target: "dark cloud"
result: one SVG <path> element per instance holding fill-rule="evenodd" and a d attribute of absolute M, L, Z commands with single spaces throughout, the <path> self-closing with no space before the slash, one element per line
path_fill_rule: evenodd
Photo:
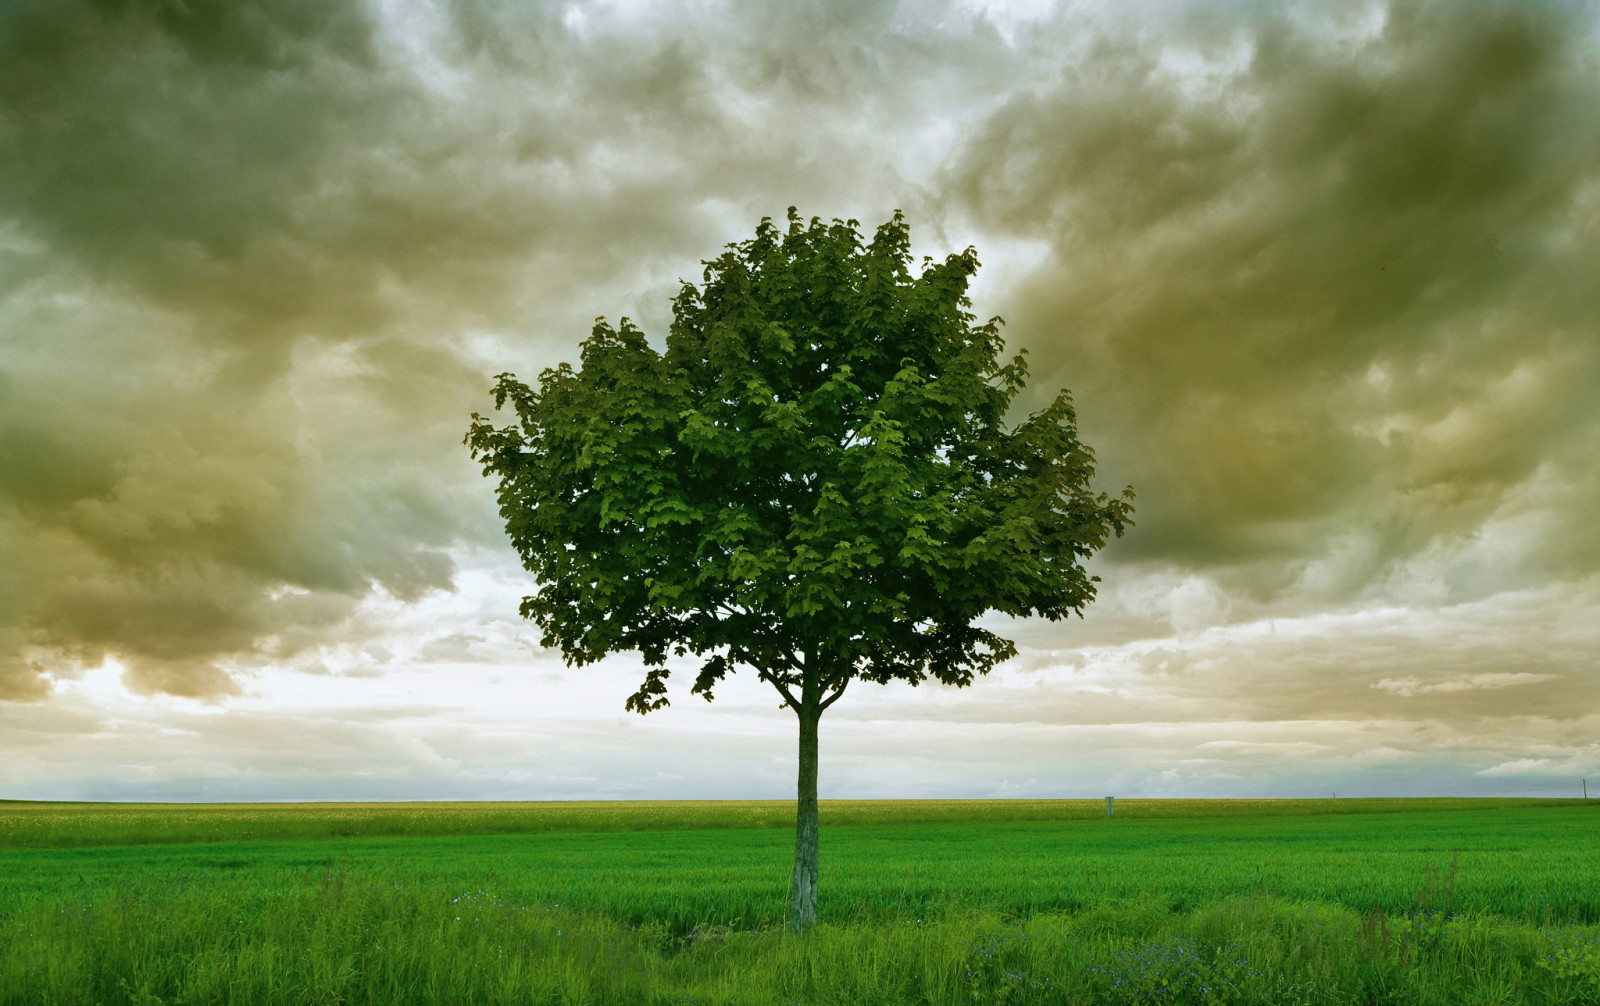
<path fill-rule="evenodd" d="M 1600 253 L 1594 198 L 1600 175 L 1600 117 L 1594 109 L 1593 19 L 1570 7 L 1516 4 L 1406 4 L 1377 9 L 1382 28 L 1307 23 L 1286 12 L 1226 24 L 1214 13 L 1162 33 L 1110 35 L 1052 85 L 1013 96 L 976 131 L 947 175 L 952 201 L 991 226 L 1048 244 L 1051 260 L 1012 291 L 1009 321 L 1033 347 L 1042 384 L 1058 378 L 1080 392 L 1085 424 L 1109 471 L 1141 489 L 1140 530 L 1118 546 L 1120 556 L 1209 568 L 1249 566 L 1236 586 L 1275 594 L 1343 532 L 1365 538 L 1367 560 L 1338 587 L 1347 596 L 1442 537 L 1473 535 L 1541 471 L 1558 468 L 1557 482 L 1583 478 L 1594 466 L 1571 449 L 1593 437 L 1600 372 L 1600 301 L 1586 272 Z M 1569 548 L 1553 534 L 1523 558 L 1532 566 Z M 1600 559 L 1590 546 L 1584 574 Z"/>
<path fill-rule="evenodd" d="M 134 285 L 142 292 L 191 311 L 202 304 L 240 322 L 225 329 L 231 337 L 262 331 L 242 321 L 304 314 L 338 295 L 311 280 L 316 263 L 301 259 L 295 239 L 316 225 L 303 199 L 318 192 L 320 168 L 347 142 L 375 138 L 368 124 L 395 96 L 389 79 L 376 71 L 370 26 L 354 6 L 310 3 L 84 3 L 15 5 L 0 35 L 0 147 L 8 167 L 0 176 L 0 202 L 61 253 L 101 277 Z"/>
<path fill-rule="evenodd" d="M 454 566 L 446 548 L 475 534 L 465 463 L 452 473 L 440 443 L 458 439 L 459 413 L 482 385 L 478 374 L 447 354 L 367 340 L 341 357 L 333 391 L 298 373 L 307 365 L 241 382 L 229 351 L 211 351 L 142 317 L 136 343 L 183 358 L 183 366 L 119 358 L 119 339 L 99 331 L 95 321 L 116 328 L 115 312 L 88 312 L 92 317 L 44 329 L 44 339 L 78 349 L 61 360 L 23 361 L 12 389 L 0 397 L 0 542 L 6 555 L 0 579 L 16 662 L 5 678 L 13 692 L 37 695 L 40 685 L 29 669 L 95 664 L 110 655 L 123 661 L 132 688 L 197 696 L 223 695 L 236 687 L 218 667 L 250 653 L 288 657 L 346 618 L 357 600 L 377 588 L 405 600 L 451 586 Z M 104 372 L 74 368 L 79 352 L 122 364 Z"/>
<path fill-rule="evenodd" d="M 404 598 L 450 585 L 453 563 L 442 549 L 462 533 L 449 492 L 428 484 L 441 453 L 432 443 L 399 466 L 382 453 L 401 451 L 407 433 L 438 436 L 448 410 L 451 433 L 482 376 L 441 350 L 398 351 L 381 335 L 393 311 L 381 288 L 415 250 L 397 233 L 372 236 L 404 250 L 389 260 L 360 251 L 361 230 L 325 191 L 341 186 L 333 168 L 372 142 L 406 89 L 379 64 L 370 21 L 355 7 L 286 4 L 14 5 L 0 30 L 0 201 L 14 234 L 0 323 L 7 333 L 0 368 L 0 523 L 9 663 L 0 676 L 7 697 L 38 697 L 41 672 L 119 658 L 134 689 L 212 698 L 238 689 L 219 665 L 246 654 L 280 652 L 285 631 L 336 624 L 374 586 Z M 296 344 L 351 341 L 351 386 L 330 398 L 297 396 Z"/>
<path fill-rule="evenodd" d="M 847 175 L 882 214 L 901 204 L 895 153 L 874 150 L 884 135 L 921 128 L 902 114 L 943 65 L 949 46 L 897 30 L 892 5 L 795 5 L 706 23 L 688 10 L 623 18 L 603 5 L 371 5 L 273 0 L 242 3 L 86 2 L 9 4 L 0 19 L 0 450 L 0 621 L 5 633 L 0 689 L 10 699 L 44 696 L 47 678 L 116 657 L 134 689 L 207 698 L 238 689 L 229 672 L 318 647 L 376 590 L 406 601 L 453 585 L 453 549 L 498 540 L 491 502 L 459 445 L 466 415 L 483 404 L 489 373 L 548 365 L 552 340 L 570 347 L 600 311 L 661 319 L 677 276 L 697 274 L 697 260 L 791 202 L 818 203 Z M 993 35 L 968 54 L 993 62 Z"/>

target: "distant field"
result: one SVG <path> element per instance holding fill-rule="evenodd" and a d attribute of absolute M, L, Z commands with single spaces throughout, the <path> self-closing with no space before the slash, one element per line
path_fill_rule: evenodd
<path fill-rule="evenodd" d="M 792 839 L 792 805 L 783 802 L 174 806 L 0 803 L 0 1002 L 504 1002 L 793 1003 L 1600 1002 L 1600 802 L 1431 800 L 1121 801 L 1108 821 L 1101 801 L 842 801 L 823 804 L 822 927 L 802 941 L 781 931 Z"/>
<path fill-rule="evenodd" d="M 77 846 L 263 840 L 593 831 L 794 828 L 794 802 L 781 801 L 645 801 L 243 804 L 127 804 L 0 801 L 0 848 L 61 848 Z M 1115 820 L 1354 815 L 1582 806 L 1583 800 L 1403 799 L 1206 800 L 1118 799 Z M 824 826 L 1024 821 L 1069 821 L 1105 819 L 1104 800 L 823 800 L 819 813 Z"/>

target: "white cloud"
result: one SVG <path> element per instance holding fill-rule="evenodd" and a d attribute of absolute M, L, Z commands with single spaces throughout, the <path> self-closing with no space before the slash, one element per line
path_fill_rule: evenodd
<path fill-rule="evenodd" d="M 1478 775 L 1491 777 L 1502 776 L 1545 775 L 1552 774 L 1557 764 L 1548 758 L 1523 758 L 1505 762 L 1480 771 Z"/>
<path fill-rule="evenodd" d="M 1403 697 L 1433 693 L 1451 693 L 1485 689 L 1490 690 L 1532 684 L 1556 679 L 1558 675 L 1526 673 L 1482 673 L 1471 677 L 1428 682 L 1415 676 L 1396 678 L 1383 678 L 1370 686 Z"/>

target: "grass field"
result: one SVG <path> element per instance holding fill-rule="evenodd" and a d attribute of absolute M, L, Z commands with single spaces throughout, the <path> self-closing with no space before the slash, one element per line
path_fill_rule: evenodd
<path fill-rule="evenodd" d="M 792 805 L 776 802 L 550 804 L 145 806 L 0 803 L 0 1003 L 538 1003 L 1600 1003 L 1600 802 L 1451 800 L 1121 801 L 1108 821 L 1101 801 L 912 801 L 823 803 L 822 924 L 804 939 L 781 930 L 792 838 Z"/>

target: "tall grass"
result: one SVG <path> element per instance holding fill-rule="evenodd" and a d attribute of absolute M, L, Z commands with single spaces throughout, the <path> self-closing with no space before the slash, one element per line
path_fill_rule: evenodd
<path fill-rule="evenodd" d="M 675 938 L 659 925 L 628 926 L 595 914 L 521 904 L 484 890 L 443 898 L 426 885 L 395 885 L 378 876 L 333 870 L 313 883 L 284 892 L 217 892 L 200 885 L 88 900 L 65 910 L 34 905 L 5 919 L 6 930 L 30 935 L 0 944 L 0 1002 L 84 1004 L 228 1003 L 465 1004 L 485 1003 L 702 1004 L 1098 1003 L 1449 1004 L 1505 1002 L 1595 1003 L 1600 992 L 1600 929 L 1541 930 L 1480 916 L 1377 917 L 1334 906 L 1260 897 L 1230 899 L 1182 914 L 1157 901 L 1106 904 L 1077 914 L 1047 913 L 1021 918 L 979 909 L 875 923 L 824 923 L 800 940 L 775 927 L 736 933 L 709 927 Z"/>
<path fill-rule="evenodd" d="M 0 1003 L 880 1003 L 1600 1003 L 1600 860 L 1591 808 L 1497 804 L 1401 813 L 1123 816 L 1116 817 L 1015 821 L 972 803 L 964 822 L 945 804 L 941 819 L 859 824 L 823 830 L 823 923 L 805 939 L 790 939 L 780 927 L 792 839 L 786 827 L 639 830 L 84 846 L 0 850 Z M 189 832 L 176 824 L 150 828 L 162 843 Z M 683 816 L 717 814 L 727 807 L 690 807 Z"/>

